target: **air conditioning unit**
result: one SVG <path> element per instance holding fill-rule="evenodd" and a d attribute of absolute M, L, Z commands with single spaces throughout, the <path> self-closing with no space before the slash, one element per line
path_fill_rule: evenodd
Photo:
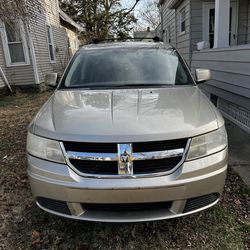
<path fill-rule="evenodd" d="M 198 42 L 197 45 L 197 50 L 201 50 L 209 48 L 210 46 L 209 47 L 209 42 L 207 41 L 200 41 L 202 42 Z"/>

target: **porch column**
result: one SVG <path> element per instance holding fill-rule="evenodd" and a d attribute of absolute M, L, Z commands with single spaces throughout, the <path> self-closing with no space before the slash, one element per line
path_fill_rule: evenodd
<path fill-rule="evenodd" d="M 215 0 L 215 25 L 214 44 L 214 48 L 218 48 L 229 47 L 229 29 L 230 9 L 230 0 Z"/>

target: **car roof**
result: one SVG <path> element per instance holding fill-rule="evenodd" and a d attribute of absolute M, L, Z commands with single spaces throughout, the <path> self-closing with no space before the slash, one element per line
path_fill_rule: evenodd
<path fill-rule="evenodd" d="M 101 49 L 117 49 L 122 48 L 126 49 L 133 48 L 162 48 L 169 49 L 174 47 L 169 44 L 161 42 L 106 42 L 104 43 L 99 43 L 95 44 L 95 43 L 87 45 L 84 46 L 80 48 L 80 51 L 90 50 Z"/>

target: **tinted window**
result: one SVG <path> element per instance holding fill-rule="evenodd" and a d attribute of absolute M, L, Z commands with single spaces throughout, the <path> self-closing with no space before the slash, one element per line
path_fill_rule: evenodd
<path fill-rule="evenodd" d="M 180 85 L 193 84 L 193 82 L 185 67 L 174 50 L 160 49 L 143 49 L 100 49 L 90 50 L 78 54 L 72 62 L 67 71 L 62 82 L 62 86 L 67 87 L 78 87 L 101 85 L 105 87 L 107 85 L 131 85 L 135 84 L 155 85 L 159 84 L 168 85 Z"/>

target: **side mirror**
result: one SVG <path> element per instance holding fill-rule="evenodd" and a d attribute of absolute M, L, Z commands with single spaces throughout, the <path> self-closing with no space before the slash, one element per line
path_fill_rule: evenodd
<path fill-rule="evenodd" d="M 55 88 L 57 87 L 58 83 L 58 74 L 56 73 L 49 73 L 51 74 L 47 74 L 45 77 L 45 85 Z"/>
<path fill-rule="evenodd" d="M 201 83 L 205 82 L 209 80 L 211 80 L 211 71 L 208 69 L 196 69 L 195 73 L 196 75 L 196 81 L 198 84 Z"/>

